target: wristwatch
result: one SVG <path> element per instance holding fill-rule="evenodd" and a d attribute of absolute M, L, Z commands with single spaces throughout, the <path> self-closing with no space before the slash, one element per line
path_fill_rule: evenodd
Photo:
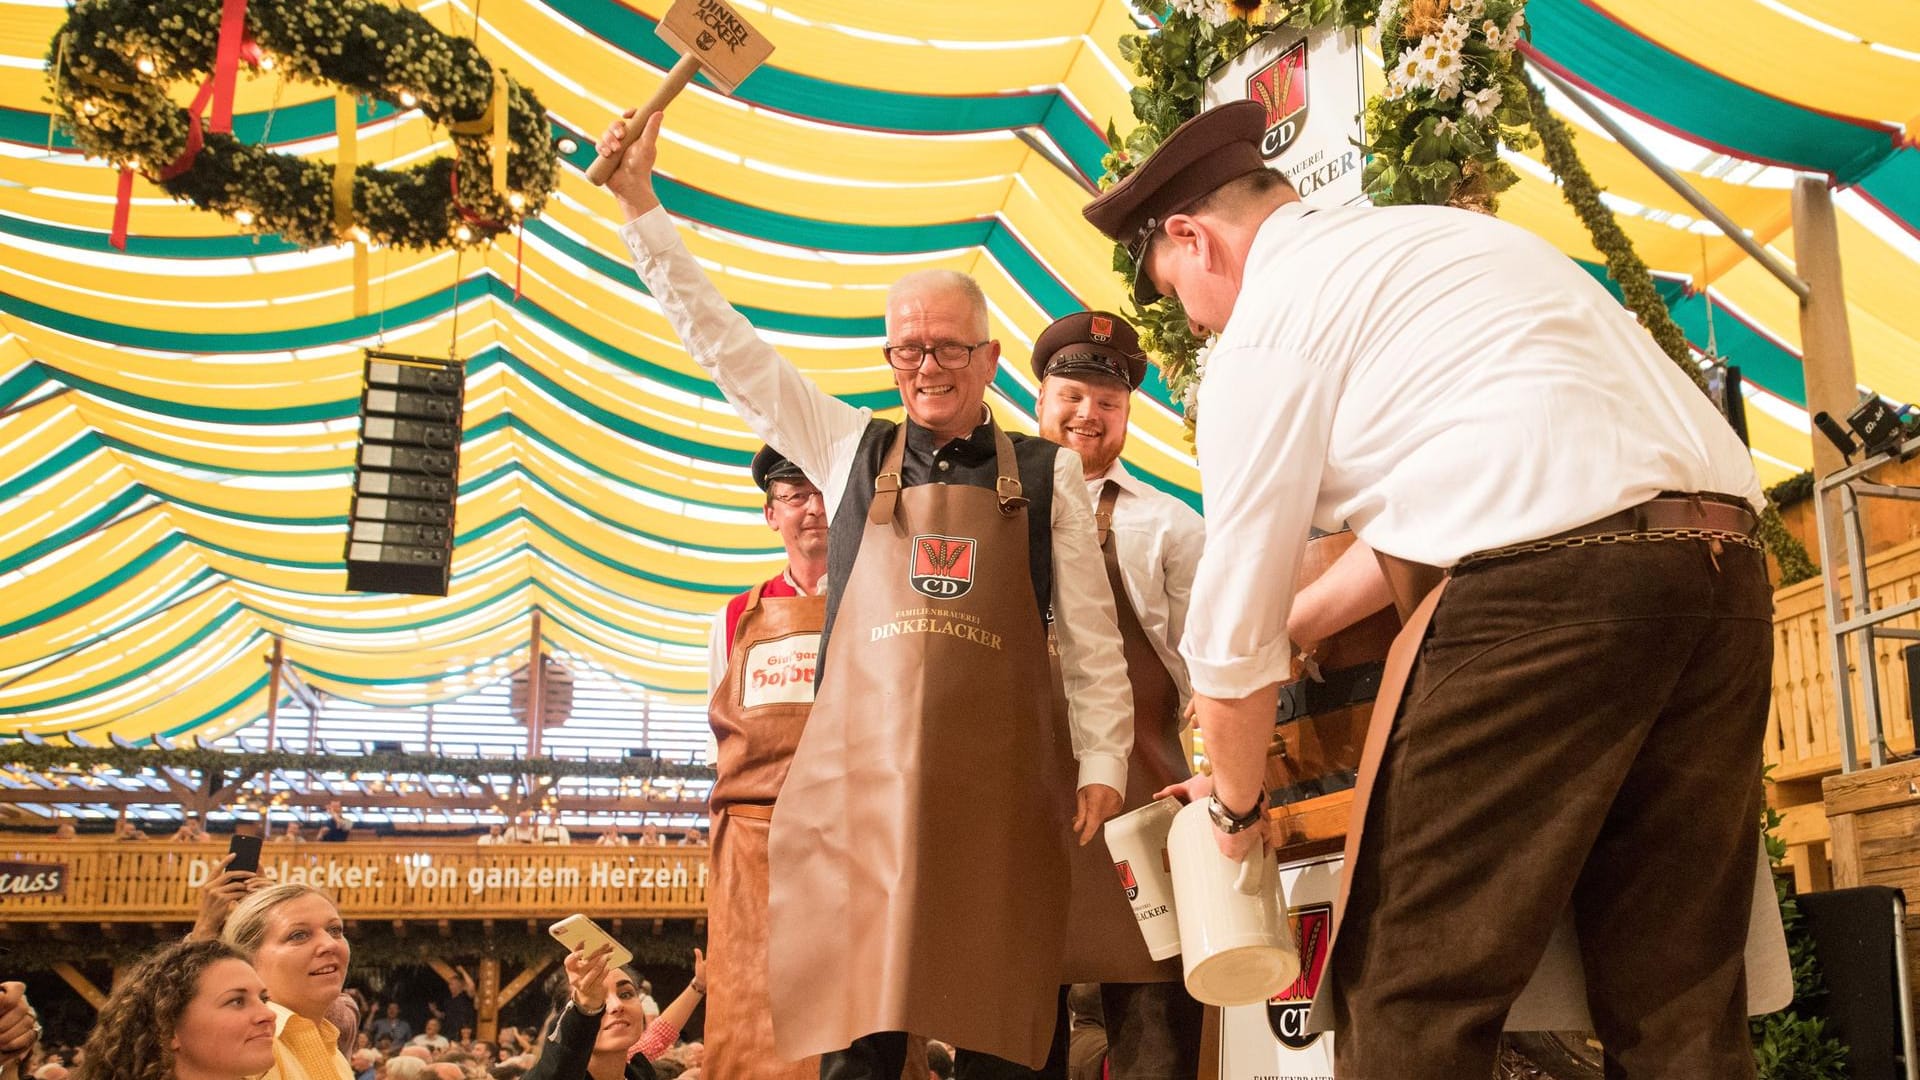
<path fill-rule="evenodd" d="M 1250 809 L 1241 815 L 1236 815 L 1227 808 L 1216 793 L 1209 797 L 1208 808 L 1209 814 L 1215 826 L 1221 831 L 1230 835 L 1244 831 L 1254 826 L 1262 817 L 1266 808 L 1266 793 L 1261 791 Z"/>

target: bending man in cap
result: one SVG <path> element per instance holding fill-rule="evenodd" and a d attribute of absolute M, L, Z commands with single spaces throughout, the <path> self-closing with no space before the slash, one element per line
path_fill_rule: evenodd
<path fill-rule="evenodd" d="M 1183 645 L 1212 762 L 1212 808 L 1222 849 L 1237 855 L 1264 841 L 1262 775 L 1280 682 L 1289 676 L 1288 610 L 1308 526 L 1351 526 L 1397 582 L 1447 579 L 1424 596 L 1395 648 L 1362 768 L 1348 848 L 1343 907 L 1315 1018 L 1331 1007 L 1340 1077 L 1391 1080 L 1488 1076 L 1503 1020 L 1543 952 L 1556 916 L 1571 904 L 1585 966 L 1587 1001 L 1615 1077 L 1751 1077 L 1742 955 L 1757 858 L 1761 755 L 1770 671 L 1770 590 L 1754 527 L 1761 490 L 1745 449 L 1705 398 L 1600 286 L 1542 239 L 1489 217 L 1437 207 L 1310 209 L 1259 156 L 1264 108 L 1237 102 L 1181 126 L 1139 169 L 1086 208 L 1087 219 L 1133 254 L 1137 302 L 1176 294 L 1197 333 L 1218 333 L 1199 395 L 1198 446 L 1209 526 Z M 1394 720 L 1392 680 L 1411 666 Z"/>
<path fill-rule="evenodd" d="M 789 561 L 780 574 L 735 597 L 715 617 L 709 643 L 710 671 L 709 721 L 716 741 L 713 759 L 717 775 L 710 798 L 712 856 L 707 969 L 706 1067 L 713 1075 L 755 1080 L 806 1080 L 819 1074 L 816 1058 L 784 1063 L 774 1052 L 767 980 L 768 835 L 772 812 L 814 700 L 815 673 L 825 615 L 828 530 L 823 495 L 796 465 L 769 446 L 758 451 L 751 462 L 752 479 L 765 494 L 766 525 L 780 536 Z"/>
<path fill-rule="evenodd" d="M 1134 719 L 1134 742 L 1128 765 L 1125 811 L 1148 804 L 1157 792 L 1192 775 L 1179 735 L 1189 692 L 1185 665 L 1176 650 L 1186 622 L 1190 589 L 1205 538 L 1204 522 L 1188 505 L 1134 477 L 1119 458 L 1127 440 L 1131 398 L 1147 365 L 1134 328 L 1118 315 L 1096 311 L 1069 315 L 1052 324 L 1036 338 L 1031 365 L 1041 384 L 1035 410 L 1041 435 L 1078 453 L 1099 529 L 1101 551 L 1124 642 Z M 1101 836 L 1072 852 L 1072 900 L 1063 983 L 1099 983 L 1114 1080 L 1192 1080 L 1199 1067 L 1203 1007 L 1185 992 L 1179 958 L 1156 962 L 1150 958 L 1124 891 L 1116 887 L 1115 863 Z M 1054 1033 L 1059 1059 L 1066 1061 L 1067 1024 L 1062 1018 Z M 1064 713 L 1065 698 L 1056 698 L 1056 710 Z"/>
<path fill-rule="evenodd" d="M 939 1036 L 968 1051 L 1039 1067 L 1050 1042 L 1066 908 L 1068 821 L 1052 791 L 1064 781 L 1079 788 L 1072 830 L 1084 844 L 1120 806 L 1132 733 L 1120 640 L 1078 457 L 1046 441 L 1007 435 L 983 402 L 999 356 L 978 286 L 962 274 L 910 274 L 888 293 L 886 355 L 907 412 L 905 424 L 877 419 L 822 392 L 765 343 L 704 277 L 652 192 L 657 116 L 608 182 L 629 220 L 622 230 L 641 275 L 688 348 L 748 423 L 820 484 L 830 525 L 826 622 L 814 710 L 794 756 L 770 833 L 769 968 L 776 1052 L 787 1061 L 822 1052 L 822 1077 L 897 1077 L 910 1032 Z M 1051 606 L 1069 700 L 1077 780 L 1063 781 L 1045 688 L 1050 682 L 1045 616 Z"/>

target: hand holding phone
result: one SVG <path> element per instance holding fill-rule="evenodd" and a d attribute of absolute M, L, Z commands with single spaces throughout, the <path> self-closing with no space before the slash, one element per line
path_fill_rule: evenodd
<path fill-rule="evenodd" d="M 229 848 L 230 860 L 226 865 L 227 872 L 259 873 L 262 840 L 260 836 L 240 833 L 236 832 L 230 839 Z"/>
<path fill-rule="evenodd" d="M 582 914 L 573 914 L 549 926 L 550 935 L 570 951 L 584 951 L 590 955 L 605 945 L 612 948 L 607 961 L 608 967 L 620 967 L 631 963 L 633 954 L 588 917 Z"/>

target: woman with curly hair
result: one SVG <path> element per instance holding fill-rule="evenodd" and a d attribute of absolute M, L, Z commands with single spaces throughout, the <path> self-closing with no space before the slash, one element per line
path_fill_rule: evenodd
<path fill-rule="evenodd" d="M 265 984 L 250 965 L 222 942 L 188 940 L 165 947 L 141 963 L 120 980 L 101 1009 L 74 1080 L 237 1080 L 262 1074 L 273 1066 L 275 1014 L 267 1005 Z"/>
<path fill-rule="evenodd" d="M 270 1006 L 277 1018 L 272 1069 L 263 1080 L 355 1080 L 348 1061 L 339 1048 L 340 1031 L 328 1017 L 342 991 L 351 954 L 342 919 L 328 894 L 305 885 L 280 883 L 251 892 L 234 909 L 221 930 L 222 940 L 253 964 L 268 989 Z"/>

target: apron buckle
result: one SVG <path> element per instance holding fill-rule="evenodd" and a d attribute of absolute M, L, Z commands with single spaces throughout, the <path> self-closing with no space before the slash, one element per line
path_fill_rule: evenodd
<path fill-rule="evenodd" d="M 1022 486 L 1017 478 L 1002 476 L 996 478 L 996 493 L 999 500 L 1001 513 L 1011 515 L 1027 505 L 1028 501 L 1022 495 Z"/>

